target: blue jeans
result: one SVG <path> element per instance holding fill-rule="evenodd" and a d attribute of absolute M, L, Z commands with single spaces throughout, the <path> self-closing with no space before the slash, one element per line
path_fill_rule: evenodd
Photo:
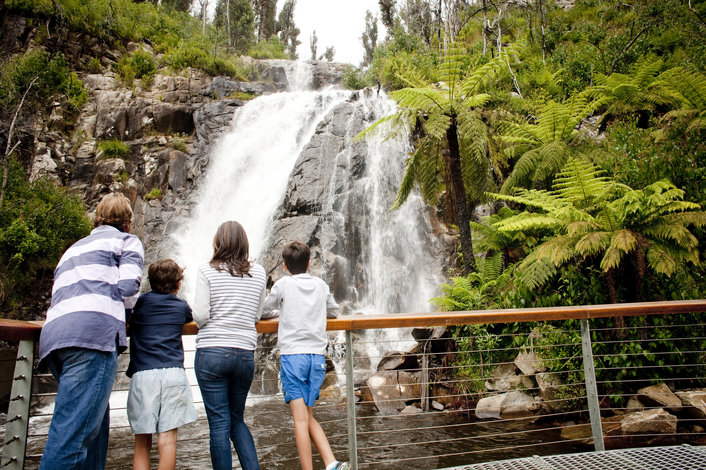
<path fill-rule="evenodd" d="M 195 358 L 195 371 L 208 419 L 210 432 L 210 454 L 214 470 L 232 470 L 231 440 L 234 446 L 243 470 L 260 470 L 253 439 L 249 429 L 244 421 L 244 411 L 246 399 L 254 376 L 254 351 L 223 347 L 197 348 Z"/>
<path fill-rule="evenodd" d="M 109 398 L 118 368 L 117 351 L 107 352 L 73 347 L 53 351 L 46 360 L 48 368 L 59 383 L 52 420 L 40 465 L 40 470 L 70 469 L 83 470 L 102 470 L 105 466 L 108 446 L 109 426 Z"/>

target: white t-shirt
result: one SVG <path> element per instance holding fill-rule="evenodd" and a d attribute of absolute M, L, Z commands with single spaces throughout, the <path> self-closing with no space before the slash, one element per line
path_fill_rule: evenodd
<path fill-rule="evenodd" d="M 328 285 L 321 279 L 306 273 L 280 278 L 273 286 L 265 301 L 263 308 L 263 318 L 278 315 L 274 311 L 279 309 L 278 341 L 281 355 L 300 354 L 325 354 L 328 341 L 326 333 L 326 318 L 336 318 L 340 309 L 329 289 Z"/>

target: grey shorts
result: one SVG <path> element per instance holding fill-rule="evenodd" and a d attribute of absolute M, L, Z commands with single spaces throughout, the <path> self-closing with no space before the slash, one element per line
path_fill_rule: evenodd
<path fill-rule="evenodd" d="M 136 372 L 131 379 L 127 403 L 127 410 L 128 418 L 133 434 L 149 434 L 165 432 L 195 421 L 198 417 L 194 408 L 193 399 L 189 383 L 183 368 L 164 368 Z"/>

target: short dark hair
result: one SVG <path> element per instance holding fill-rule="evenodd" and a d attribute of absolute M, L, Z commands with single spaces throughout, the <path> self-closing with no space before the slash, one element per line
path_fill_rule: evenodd
<path fill-rule="evenodd" d="M 310 250 L 308 246 L 302 242 L 298 241 L 293 241 L 283 247 L 282 254 L 283 259 L 289 272 L 294 275 L 298 274 L 305 273 L 308 267 L 310 256 Z"/>
<path fill-rule="evenodd" d="M 152 290 L 164 294 L 173 293 L 177 291 L 179 286 L 179 282 L 183 279 L 183 270 L 176 262 L 171 259 L 162 259 L 150 264 L 148 271 L 148 277 Z"/>

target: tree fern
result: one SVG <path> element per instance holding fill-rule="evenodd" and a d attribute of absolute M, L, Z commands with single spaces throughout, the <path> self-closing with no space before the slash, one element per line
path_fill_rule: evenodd
<path fill-rule="evenodd" d="M 678 109 L 671 111 L 664 116 L 665 120 L 680 118 L 688 119 L 689 124 L 686 131 L 693 132 L 698 132 L 706 129 L 706 77 L 703 73 L 681 67 L 675 67 L 662 74 L 661 78 L 661 82 L 664 87 L 670 91 L 680 104 Z"/>
<path fill-rule="evenodd" d="M 513 233 L 536 233 L 549 230 L 554 234 L 533 250 L 519 266 L 523 282 L 530 288 L 539 287 L 552 278 L 558 268 L 572 261 L 597 262 L 601 270 L 608 273 L 621 267 L 627 259 L 646 260 L 650 270 L 669 276 L 686 263 L 699 264 L 698 240 L 689 228 L 706 226 L 706 215 L 697 204 L 683 200 L 684 192 L 667 181 L 658 181 L 639 190 L 615 184 L 603 176 L 595 165 L 573 159 L 555 178 L 552 190 L 517 190 L 515 195 L 491 194 L 496 198 L 527 206 L 528 210 L 494 222 L 497 231 Z"/>

